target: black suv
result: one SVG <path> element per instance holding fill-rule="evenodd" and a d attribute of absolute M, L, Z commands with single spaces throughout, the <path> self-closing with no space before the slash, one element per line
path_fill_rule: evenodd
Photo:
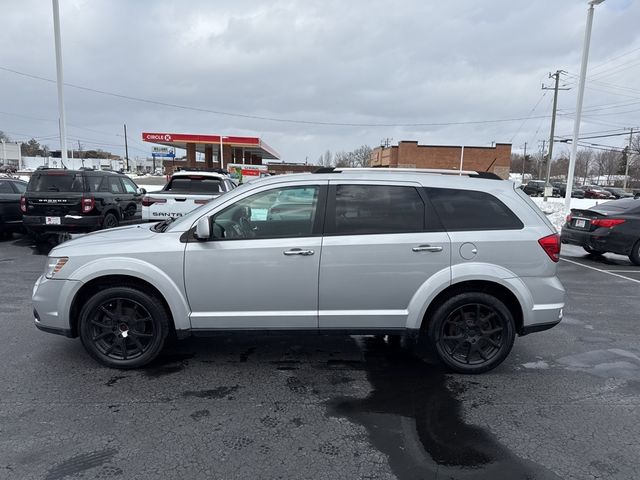
<path fill-rule="evenodd" d="M 530 196 L 543 196 L 546 182 L 543 180 L 532 180 L 522 187 L 522 188 L 525 193 Z M 556 197 L 560 196 L 560 190 L 556 187 L 552 187 L 552 196 Z"/>
<path fill-rule="evenodd" d="M 0 238 L 22 229 L 22 214 L 20 210 L 20 202 L 21 196 L 26 190 L 27 183 L 21 180 L 9 177 L 5 177 L 0 173 Z"/>
<path fill-rule="evenodd" d="M 125 175 L 114 172 L 85 169 L 75 170 L 42 168 L 34 172 L 28 184 L 27 189 L 21 200 L 21 209 L 23 213 L 23 223 L 28 232 L 36 237 L 46 234 L 57 234 L 69 232 L 86 232 L 99 229 L 117 227 L 122 221 L 140 219 L 141 199 L 146 192 Z"/>

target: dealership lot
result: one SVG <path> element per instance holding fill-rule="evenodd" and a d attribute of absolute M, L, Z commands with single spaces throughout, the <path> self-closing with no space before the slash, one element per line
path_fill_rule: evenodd
<path fill-rule="evenodd" d="M 136 371 L 115 371 L 98 366 L 85 353 L 79 341 L 41 333 L 32 325 L 30 298 L 32 284 L 43 269 L 46 247 L 35 248 L 26 237 L 0 241 L 0 318 L 5 334 L 0 347 L 0 385 L 0 478 L 18 479 L 109 478 L 478 478 L 512 479 L 523 478 L 640 478 L 637 466 L 640 456 L 638 410 L 640 406 L 640 328 L 637 311 L 640 269 L 620 256 L 590 257 L 579 248 L 564 246 L 558 273 L 568 292 L 564 321 L 553 330 L 517 339 L 512 354 L 495 371 L 474 377 L 446 374 L 426 356 L 413 353 L 390 341 L 368 337 L 285 336 L 225 336 L 184 341 L 172 347 L 151 367 Z"/>

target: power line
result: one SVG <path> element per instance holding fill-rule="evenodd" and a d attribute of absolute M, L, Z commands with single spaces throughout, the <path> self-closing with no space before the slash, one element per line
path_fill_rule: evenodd
<path fill-rule="evenodd" d="M 525 120 L 521 123 L 516 132 L 511 138 L 509 142 L 509 143 L 513 143 L 513 141 L 520 131 L 528 119 L 530 119 L 532 114 L 533 114 L 539 105 L 546 95 L 548 91 L 544 91 L 539 99 L 534 106 L 530 111 Z"/>
<path fill-rule="evenodd" d="M 325 126 L 368 127 L 419 127 L 442 126 L 468 125 L 481 124 L 504 123 L 526 120 L 530 118 L 549 118 L 547 117 L 524 117 L 500 119 L 448 122 L 410 123 L 361 123 L 339 122 L 327 122 L 311 120 L 304 120 L 264 116 L 249 114 L 244 114 L 231 112 L 184 105 L 141 98 L 82 86 L 69 83 L 64 83 L 65 86 L 81 90 L 128 100 L 144 103 L 167 107 L 213 114 L 232 117 L 284 123 Z M 4 67 L 0 65 L 0 70 L 35 79 L 55 84 L 54 80 Z"/>

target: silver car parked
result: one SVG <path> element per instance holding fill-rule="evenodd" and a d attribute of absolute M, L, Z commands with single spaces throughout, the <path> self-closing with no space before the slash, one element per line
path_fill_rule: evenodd
<path fill-rule="evenodd" d="M 79 338 L 91 356 L 109 367 L 134 368 L 147 364 L 159 354 L 169 333 L 181 338 L 221 331 L 281 331 L 426 336 L 441 361 L 453 371 L 469 373 L 486 372 L 501 363 L 511 350 L 515 336 L 552 328 L 563 318 L 564 290 L 556 275 L 560 246 L 558 234 L 538 208 L 511 182 L 472 172 L 453 175 L 443 172 L 394 169 L 322 169 L 319 173 L 277 176 L 246 184 L 176 220 L 96 232 L 61 244 L 50 252 L 45 271 L 33 288 L 35 324 L 40 330 Z"/>

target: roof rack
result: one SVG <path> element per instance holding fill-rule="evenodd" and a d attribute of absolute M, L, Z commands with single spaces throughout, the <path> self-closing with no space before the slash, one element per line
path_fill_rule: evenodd
<path fill-rule="evenodd" d="M 478 178 L 502 180 L 503 179 L 493 172 L 482 172 L 462 170 L 442 169 L 429 169 L 407 168 L 387 168 L 383 167 L 379 168 L 366 167 L 362 168 L 342 167 L 321 167 L 312 172 L 317 174 L 330 173 L 353 172 L 363 171 L 364 172 L 387 173 L 405 172 L 416 173 L 422 173 L 459 176 L 463 175 L 474 178 Z"/>
<path fill-rule="evenodd" d="M 174 172 L 184 172 L 188 171 L 205 172 L 217 173 L 227 175 L 229 175 L 229 172 L 227 170 L 219 168 L 208 168 L 188 167 L 177 167 Z"/>

